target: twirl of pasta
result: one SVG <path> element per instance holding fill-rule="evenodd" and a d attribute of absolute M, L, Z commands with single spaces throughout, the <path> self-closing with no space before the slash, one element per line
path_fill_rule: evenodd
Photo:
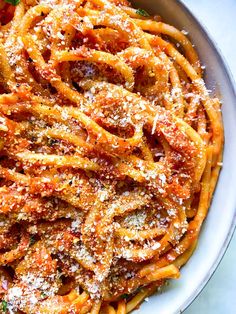
<path fill-rule="evenodd" d="M 220 102 L 209 95 L 202 76 L 202 68 L 196 52 L 191 43 L 181 31 L 163 22 L 159 16 L 149 16 L 144 10 L 132 8 L 126 0 L 22 0 L 15 6 L 0 0 L 0 275 L 0 292 L 2 311 L 6 313 L 55 313 L 126 314 L 139 306 L 143 299 L 157 291 L 169 279 L 179 279 L 181 268 L 188 260 L 196 247 L 200 229 L 209 207 L 222 163 L 223 135 Z"/>

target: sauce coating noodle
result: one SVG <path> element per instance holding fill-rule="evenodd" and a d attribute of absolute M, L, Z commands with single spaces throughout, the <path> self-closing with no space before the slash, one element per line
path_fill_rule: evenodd
<path fill-rule="evenodd" d="M 126 0 L 23 0 L 15 7 L 1 0 L 0 5 L 0 277 L 0 296 L 2 300 L 2 310 L 8 313 L 55 313 L 126 314 L 135 309 L 145 298 L 154 293 L 169 279 L 179 279 L 181 268 L 191 256 L 196 246 L 201 227 L 208 210 L 222 164 L 223 132 L 219 99 L 210 96 L 202 77 L 202 69 L 197 53 L 183 31 L 163 22 L 159 16 L 149 16 L 144 10 L 132 8 Z"/>

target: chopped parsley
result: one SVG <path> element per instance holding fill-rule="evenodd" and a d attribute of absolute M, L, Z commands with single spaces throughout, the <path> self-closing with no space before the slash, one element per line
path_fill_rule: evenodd
<path fill-rule="evenodd" d="M 126 300 L 130 298 L 132 295 L 133 297 L 135 293 L 136 294 L 142 291 L 142 287 L 138 287 L 135 291 L 134 293 L 130 294 L 125 294 L 121 295 L 121 298 Z"/>
<path fill-rule="evenodd" d="M 48 145 L 51 147 L 55 146 L 54 145 L 58 143 L 58 140 L 53 138 L 48 138 Z"/>
<path fill-rule="evenodd" d="M 13 5 L 14 6 L 18 5 L 20 2 L 20 0 L 3 0 L 6 2 Z"/>
<path fill-rule="evenodd" d="M 4 299 L 2 302 L 2 309 L 3 313 L 6 313 L 7 309 L 7 305 L 8 305 L 6 301 Z"/>
<path fill-rule="evenodd" d="M 30 236 L 30 246 L 34 244 L 36 241 L 34 237 L 35 236 Z"/>
<path fill-rule="evenodd" d="M 145 17 L 149 17 L 150 16 L 144 9 L 140 9 L 140 8 L 136 10 L 136 13 L 141 16 Z"/>
<path fill-rule="evenodd" d="M 41 296 L 40 294 L 41 299 L 45 299 L 47 296 L 47 294 L 43 292 L 41 292 Z"/>
<path fill-rule="evenodd" d="M 128 299 L 129 295 L 130 294 L 124 294 L 120 296 L 122 297 L 120 298 L 124 299 Z"/>

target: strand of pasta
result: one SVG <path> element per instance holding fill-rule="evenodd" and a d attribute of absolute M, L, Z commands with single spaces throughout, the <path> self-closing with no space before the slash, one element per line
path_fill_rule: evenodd
<path fill-rule="evenodd" d="M 5 202 L 2 211 L 7 222 L 3 239 L 13 231 L 10 241 L 2 244 L 5 253 L 0 255 L 1 265 L 16 264 L 16 277 L 9 287 L 19 287 L 21 276 L 28 269 L 27 260 L 41 272 L 40 260 L 34 260 L 34 250 L 42 253 L 46 260 L 51 259 L 46 268 L 52 270 L 56 257 L 69 284 L 60 281 L 59 277 L 55 282 L 61 290 L 43 299 L 33 308 L 28 303 L 19 309 L 26 313 L 52 313 L 67 312 L 101 314 L 125 314 L 133 310 L 169 278 L 179 278 L 179 268 L 186 263 L 195 249 L 201 226 L 206 216 L 221 167 L 223 138 L 223 132 L 219 100 L 210 98 L 201 76 L 202 72 L 197 54 L 191 43 L 181 31 L 165 23 L 141 16 L 124 2 L 113 3 L 107 0 L 76 1 L 70 0 L 56 0 L 51 3 L 28 1 L 22 0 L 15 10 L 12 21 L 1 28 L 0 56 L 1 84 L 7 94 L 0 95 L 0 154 L 1 199 Z M 112 68 L 122 83 L 116 85 L 109 83 L 113 78 L 96 77 L 74 80 L 73 67 L 78 70 L 88 64 L 98 64 L 101 69 Z M 119 108 L 130 119 L 133 132 L 125 131 L 125 137 L 119 136 L 113 131 L 113 124 L 103 112 L 115 111 Z M 11 246 L 18 231 L 13 230 L 15 222 L 23 226 L 24 218 L 29 225 L 16 249 Z M 14 57 L 9 55 L 10 47 L 16 43 L 17 64 L 24 75 L 17 76 L 12 64 Z M 108 45 L 122 38 L 124 45 L 111 52 Z M 28 232 L 36 236 L 36 243 L 31 245 Z M 123 131 L 121 119 L 118 112 L 117 126 Z M 129 293 L 127 301 L 122 299 L 122 293 Z M 178 51 L 178 45 L 182 46 L 185 56 Z M 44 203 L 48 197 L 56 204 Z M 143 72 L 144 80 L 139 78 L 140 68 Z M 98 298 L 93 292 L 97 289 L 101 293 Z M 108 186 L 99 189 L 107 179 Z M 81 223 L 75 218 L 81 217 Z M 132 222 L 132 215 L 137 218 Z M 67 262 L 63 262 L 64 254 Z"/>

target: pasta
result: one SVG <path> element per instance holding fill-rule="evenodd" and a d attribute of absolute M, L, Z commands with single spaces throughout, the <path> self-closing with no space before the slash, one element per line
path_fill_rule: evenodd
<path fill-rule="evenodd" d="M 203 79 L 203 68 L 191 43 L 184 33 L 163 22 L 159 16 L 151 16 L 142 9 L 134 10 L 126 0 L 22 0 L 15 6 L 0 0 L 0 235 L 0 294 L 4 313 L 56 313 L 125 314 L 134 310 L 148 296 L 156 292 L 169 279 L 179 279 L 181 267 L 188 261 L 195 249 L 202 224 L 207 214 L 222 163 L 223 131 L 219 99 L 210 96 Z"/>

